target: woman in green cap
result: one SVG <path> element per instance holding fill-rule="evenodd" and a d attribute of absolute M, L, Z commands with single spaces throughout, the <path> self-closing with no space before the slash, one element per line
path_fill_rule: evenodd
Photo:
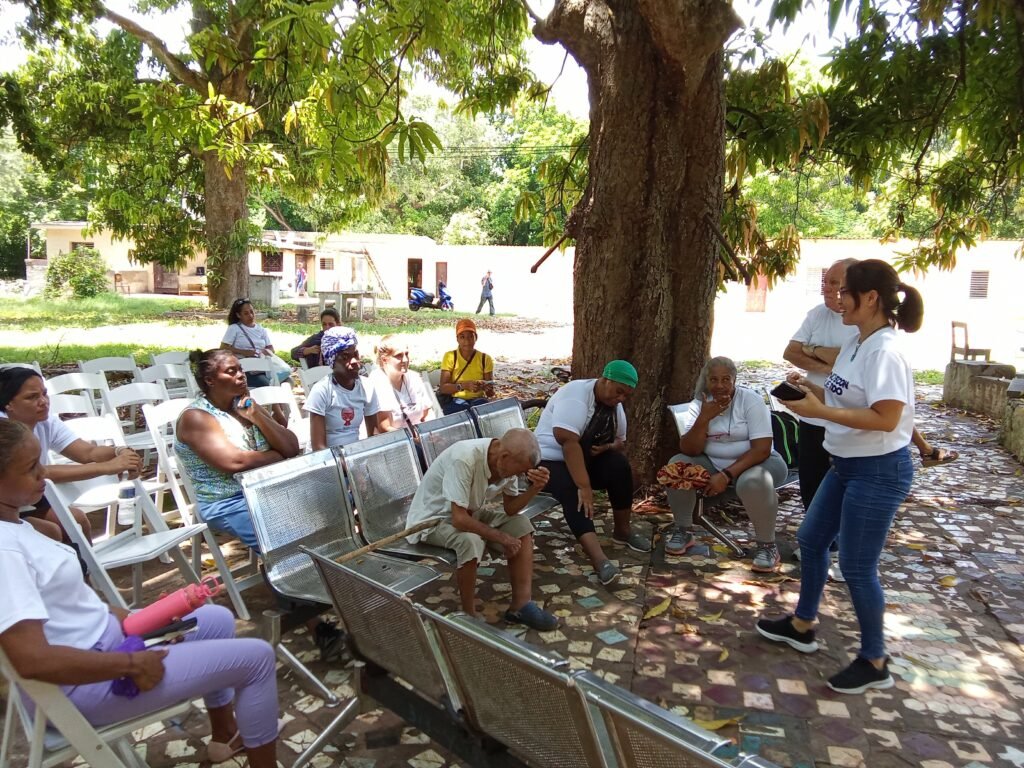
<path fill-rule="evenodd" d="M 593 490 L 607 490 L 613 511 L 614 523 L 613 539 L 639 552 L 648 552 L 651 548 L 650 539 L 630 530 L 633 489 L 632 469 L 625 454 L 626 420 L 623 404 L 632 394 L 638 382 L 637 370 L 626 360 L 613 360 L 606 365 L 601 378 L 570 381 L 548 401 L 535 432 L 542 454 L 542 465 L 549 470 L 551 477 L 545 489 L 560 501 L 566 521 L 590 560 L 602 584 L 609 584 L 619 575 L 619 569 L 603 552 L 592 520 L 594 511 Z"/>

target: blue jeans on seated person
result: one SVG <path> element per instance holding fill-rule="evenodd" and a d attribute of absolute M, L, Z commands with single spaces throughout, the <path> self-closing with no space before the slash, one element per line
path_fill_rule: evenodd
<path fill-rule="evenodd" d="M 861 657 L 870 660 L 885 657 L 884 630 L 884 596 L 878 576 L 879 561 L 892 521 L 910 489 L 914 471 L 909 449 L 905 447 L 886 455 L 850 458 L 833 457 L 832 466 L 819 487 L 797 535 L 801 550 L 801 595 L 794 615 L 808 622 L 816 619 L 830 563 L 829 545 L 839 537 L 839 564 L 845 578 L 861 631 Z"/>
<path fill-rule="evenodd" d="M 490 401 L 485 397 L 468 400 L 461 398 L 454 398 L 447 406 L 443 407 L 444 415 L 449 415 L 469 410 L 471 407 L 484 404 Z"/>
<path fill-rule="evenodd" d="M 241 491 L 234 495 L 214 502 L 199 502 L 199 512 L 203 520 L 211 530 L 227 533 L 234 536 L 247 546 L 259 552 L 260 548 L 255 532 L 252 518 L 243 494 Z"/>
<path fill-rule="evenodd" d="M 271 379 L 266 373 L 260 372 L 247 372 L 246 377 L 247 385 L 249 389 L 268 386 L 272 384 Z"/>

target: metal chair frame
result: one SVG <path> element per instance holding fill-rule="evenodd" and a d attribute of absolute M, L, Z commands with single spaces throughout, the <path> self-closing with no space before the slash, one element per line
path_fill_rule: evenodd
<path fill-rule="evenodd" d="M 397 430 L 370 437 L 339 448 L 344 464 L 343 479 L 358 511 L 361 534 L 368 544 L 376 542 L 406 529 L 410 505 L 421 480 L 420 464 L 410 435 L 404 430 Z M 384 547 L 381 551 L 404 557 L 437 559 L 454 567 L 457 559 L 454 551 L 422 543 L 410 543 L 404 539 Z"/>
<path fill-rule="evenodd" d="M 442 452 L 453 444 L 462 440 L 477 438 L 478 434 L 472 418 L 468 412 L 460 412 L 421 423 L 415 427 L 427 466 L 431 464 Z"/>

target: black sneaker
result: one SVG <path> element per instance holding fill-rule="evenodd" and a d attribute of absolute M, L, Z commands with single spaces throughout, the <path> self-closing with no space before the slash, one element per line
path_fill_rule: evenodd
<path fill-rule="evenodd" d="M 793 627 L 791 615 L 778 620 L 760 619 L 756 624 L 756 629 L 759 634 L 768 639 L 777 642 L 782 642 L 803 653 L 811 653 L 818 650 L 818 645 L 815 639 L 815 631 L 811 629 L 801 632 Z"/>
<path fill-rule="evenodd" d="M 320 652 L 321 661 L 326 662 L 336 661 L 344 658 L 347 642 L 347 634 L 330 622 L 322 621 L 315 628 L 314 641 Z"/>
<path fill-rule="evenodd" d="M 893 687 L 895 683 L 888 670 L 889 657 L 886 657 L 882 669 L 878 669 L 869 661 L 859 656 L 845 669 L 828 679 L 828 687 L 837 692 L 848 694 L 860 694 L 869 689 L 887 689 Z"/>

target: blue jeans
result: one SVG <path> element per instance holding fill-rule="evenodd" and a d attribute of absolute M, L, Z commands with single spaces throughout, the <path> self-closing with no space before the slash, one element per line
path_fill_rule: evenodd
<path fill-rule="evenodd" d="M 913 466 L 908 447 L 885 455 L 853 458 L 832 457 L 832 466 L 819 487 L 797 535 L 801 551 L 801 581 L 800 596 L 795 616 L 809 622 L 816 618 L 829 567 L 829 545 L 839 536 L 839 563 L 848 587 L 861 630 L 861 657 L 870 660 L 885 657 L 883 623 L 885 602 L 878 574 L 879 559 L 897 509 L 909 492 L 913 477 Z"/>
<path fill-rule="evenodd" d="M 256 536 L 251 515 L 242 491 L 234 495 L 214 502 L 198 502 L 199 512 L 203 522 L 207 523 L 211 530 L 228 533 L 236 537 L 244 544 L 260 553 L 260 546 Z"/>
<path fill-rule="evenodd" d="M 444 415 L 449 415 L 469 410 L 472 407 L 484 404 L 488 402 L 488 398 L 482 397 L 469 400 L 461 398 L 455 398 L 447 405 L 442 408 Z"/>

